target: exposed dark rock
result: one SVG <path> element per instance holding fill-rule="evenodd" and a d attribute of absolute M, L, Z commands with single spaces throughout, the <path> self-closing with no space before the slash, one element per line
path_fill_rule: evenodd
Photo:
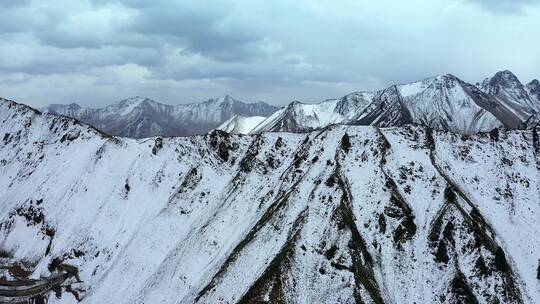
<path fill-rule="evenodd" d="M 329 260 L 331 260 L 335 256 L 337 249 L 338 249 L 336 245 L 334 245 L 324 253 L 325 257 Z"/>
<path fill-rule="evenodd" d="M 490 135 L 491 140 L 494 140 L 492 141 L 497 142 L 499 139 L 499 129 L 496 128 L 494 129 L 489 133 Z"/>
<path fill-rule="evenodd" d="M 351 148 L 351 144 L 350 142 L 349 135 L 346 133 L 345 133 L 342 138 L 341 141 L 340 146 L 343 151 L 347 153 L 348 153 Z"/>
<path fill-rule="evenodd" d="M 485 277 L 486 276 L 491 275 L 491 271 L 487 266 L 485 262 L 483 257 L 480 255 L 476 261 L 475 264 L 475 268 L 477 271 L 477 275 L 481 277 Z"/>
<path fill-rule="evenodd" d="M 495 265 L 498 270 L 503 272 L 507 272 L 509 270 L 509 266 L 506 259 L 505 254 L 502 248 L 500 247 L 498 247 L 495 253 Z"/>
<path fill-rule="evenodd" d="M 448 263 L 449 261 L 449 257 L 447 252 L 448 250 L 446 244 L 444 240 L 440 240 L 438 244 L 436 253 L 435 254 L 435 261 L 441 263 Z"/>
<path fill-rule="evenodd" d="M 154 142 L 154 145 L 152 149 L 152 154 L 156 155 L 163 147 L 163 139 L 161 137 L 157 137 Z"/>
<path fill-rule="evenodd" d="M 380 214 L 378 218 L 379 228 L 379 232 L 383 234 L 386 232 L 386 221 L 384 215 L 385 214 Z"/>
<path fill-rule="evenodd" d="M 451 286 L 451 291 L 454 295 L 456 299 L 456 303 L 471 304 L 478 304 L 478 301 L 474 295 L 462 274 L 458 274 L 452 281 Z"/>

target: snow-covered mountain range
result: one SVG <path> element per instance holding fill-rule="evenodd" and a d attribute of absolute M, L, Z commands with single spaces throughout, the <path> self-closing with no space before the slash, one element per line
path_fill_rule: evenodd
<path fill-rule="evenodd" d="M 331 125 L 309 133 L 267 133 L 245 136 L 216 131 L 201 136 L 139 139 L 112 137 L 69 117 L 43 113 L 13 102 L 0 99 L 0 262 L 7 267 L 0 268 L 0 297 L 39 277 L 57 279 L 67 268 L 78 274 L 61 282 L 47 294 L 51 303 L 256 303 L 540 303 L 540 146 L 537 127 L 531 130 L 500 130 L 468 136 L 416 126 L 392 127 Z M 476 130 L 502 124 L 476 102 L 486 93 L 449 75 L 406 86 L 395 86 L 372 95 L 361 93 L 326 103 L 335 115 L 328 116 L 324 106 L 305 107 L 297 103 L 286 108 L 289 113 L 296 113 L 310 127 L 321 121 L 332 123 L 341 116 L 380 125 L 419 120 L 446 127 Z M 444 112 L 465 109 L 460 116 L 464 121 L 438 119 Z M 439 116 L 430 116 L 423 106 L 429 96 L 437 105 Z M 290 116 L 279 114 L 285 124 L 275 123 L 276 127 L 296 127 Z M 417 111 L 395 112 L 388 108 L 415 104 Z M 368 114 L 350 112 L 354 107 L 376 109 Z M 19 285 L 2 285 L 4 280 L 17 281 Z M 448 103 L 454 96 L 460 96 L 458 104 Z"/>
<path fill-rule="evenodd" d="M 76 104 L 65 105 L 53 104 L 41 109 L 42 112 L 56 113 L 75 118 L 91 125 L 109 134 L 135 138 L 140 138 L 159 135 L 164 136 L 181 136 L 197 134 L 203 134 L 217 127 L 226 120 L 236 115 L 249 116 L 267 116 L 275 112 L 278 108 L 262 102 L 254 103 L 245 103 L 228 96 L 213 99 L 200 103 L 182 104 L 174 106 L 160 103 L 147 98 L 139 97 L 129 98 L 103 108 L 96 109 L 82 107 Z"/>
<path fill-rule="evenodd" d="M 465 82 L 450 74 L 433 77 L 407 84 L 393 85 L 385 89 L 374 92 L 360 92 L 349 94 L 342 98 L 328 100 L 315 104 L 307 104 L 296 101 L 276 112 L 247 133 L 253 134 L 268 131 L 304 132 L 335 124 L 370 125 L 381 127 L 396 126 L 412 123 L 463 134 L 472 134 L 489 131 L 502 126 L 512 129 L 524 128 L 529 118 L 540 111 L 540 83 L 536 79 L 525 86 L 509 71 L 502 71 L 477 86 Z"/>
<path fill-rule="evenodd" d="M 202 134 L 214 129 L 243 134 L 271 131 L 304 132 L 321 128 L 333 124 L 372 125 L 381 127 L 414 124 L 424 125 L 436 129 L 465 134 L 471 134 L 488 131 L 501 126 L 512 129 L 524 128 L 536 123 L 538 119 L 535 114 L 540 112 L 540 83 L 537 79 L 524 86 L 511 71 L 502 71 L 476 85 L 469 84 L 450 74 L 433 77 L 407 84 L 396 85 L 374 92 L 356 92 L 337 99 L 331 99 L 315 104 L 308 104 L 295 101 L 284 107 L 279 108 L 262 102 L 247 104 L 228 96 L 199 103 L 183 104 L 174 106 L 159 103 L 147 98 L 138 97 L 130 98 L 100 109 L 85 108 L 76 104 L 66 105 L 55 104 L 40 109 L 44 112 L 56 113 L 72 117 L 89 124 L 109 134 L 135 138 L 154 136 L 180 136 Z"/>

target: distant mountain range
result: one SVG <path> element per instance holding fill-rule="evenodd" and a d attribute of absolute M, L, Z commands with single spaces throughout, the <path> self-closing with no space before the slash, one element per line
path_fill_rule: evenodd
<path fill-rule="evenodd" d="M 253 134 L 269 131 L 298 132 L 305 132 L 321 128 L 332 124 L 367 125 L 382 127 L 400 126 L 406 124 L 415 124 L 428 126 L 434 129 L 451 131 L 455 133 L 470 134 L 489 131 L 495 128 L 502 127 L 516 129 L 531 127 L 538 124 L 540 119 L 540 82 L 536 79 L 524 86 L 511 71 L 506 70 L 497 73 L 492 77 L 474 85 L 466 82 L 451 74 L 442 75 L 407 84 L 393 85 L 387 88 L 372 92 L 355 92 L 341 98 L 331 99 L 312 104 L 295 101 L 281 108 L 263 102 L 253 103 L 245 103 L 229 96 L 213 99 L 200 103 L 183 104 L 174 106 L 160 103 L 147 98 L 135 97 L 127 99 L 100 109 L 85 108 L 76 104 L 64 105 L 50 105 L 40 110 L 44 112 L 55 113 L 75 118 L 111 135 L 138 138 L 160 135 L 165 136 L 182 136 L 207 133 L 213 129 L 223 130 L 230 133 Z"/>
<path fill-rule="evenodd" d="M 220 98 L 212 99 L 199 103 L 182 104 L 173 106 L 157 102 L 148 98 L 136 97 L 126 99 L 102 108 L 86 108 L 74 103 L 69 105 L 53 104 L 41 109 L 44 112 L 60 114 L 74 118 L 91 125 L 108 134 L 136 138 L 141 138 L 159 135 L 166 136 L 184 136 L 205 133 L 217 127 L 225 121 L 236 115 L 249 116 L 268 116 L 280 108 L 262 102 L 246 103 L 227 96 Z"/>
<path fill-rule="evenodd" d="M 374 92 L 356 92 L 337 99 L 331 99 L 315 104 L 307 104 L 296 101 L 281 109 L 251 129 L 248 133 L 259 133 L 267 131 L 304 132 L 334 124 L 369 125 L 382 127 L 399 126 L 405 124 L 416 124 L 428 126 L 435 129 L 448 130 L 456 133 L 467 134 L 488 131 L 498 127 L 504 127 L 512 129 L 524 128 L 538 123 L 540 107 L 540 81 L 534 80 L 524 86 L 511 71 L 502 71 L 476 85 L 469 84 L 450 74 L 433 77 L 407 84 L 396 85 Z M 237 127 L 228 124 L 227 129 L 247 129 L 241 126 Z M 243 123 L 243 119 L 236 119 L 235 123 Z"/>

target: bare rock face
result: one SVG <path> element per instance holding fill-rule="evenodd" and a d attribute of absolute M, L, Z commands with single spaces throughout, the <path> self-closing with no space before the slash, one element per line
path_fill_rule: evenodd
<path fill-rule="evenodd" d="M 208 303 L 539 303 L 538 263 L 540 250 L 540 165 L 538 130 L 502 130 L 469 136 L 417 126 L 382 128 L 371 126 L 332 126 L 305 133 L 264 133 L 247 137 L 218 131 L 203 136 L 136 139 L 111 137 L 68 117 L 41 113 L 11 101 L 1 100 L 0 105 L 0 247 L 1 258 L 31 265 L 32 277 L 51 277 L 57 265 L 70 265 L 78 269 L 77 280 L 70 281 L 69 289 L 77 291 L 48 295 L 56 303 Z M 452 79 L 444 90 L 464 85 Z"/>

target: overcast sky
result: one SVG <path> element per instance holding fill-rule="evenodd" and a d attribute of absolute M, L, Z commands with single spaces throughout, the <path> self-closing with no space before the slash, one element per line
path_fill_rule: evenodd
<path fill-rule="evenodd" d="M 347 94 L 354 91 L 379 89 L 391 84 L 408 82 L 443 73 L 451 73 L 467 81 L 475 82 L 504 69 L 511 69 L 524 83 L 540 76 L 540 4 L 535 0 L 294 0 L 178 1 L 174 0 L 0 0 L 0 96 L 38 106 L 50 103 L 77 103 L 87 106 L 102 106 L 127 97 L 139 95 L 172 104 L 199 101 L 228 94 L 245 101 L 264 101 L 281 105 L 293 100 L 318 101 Z"/>

